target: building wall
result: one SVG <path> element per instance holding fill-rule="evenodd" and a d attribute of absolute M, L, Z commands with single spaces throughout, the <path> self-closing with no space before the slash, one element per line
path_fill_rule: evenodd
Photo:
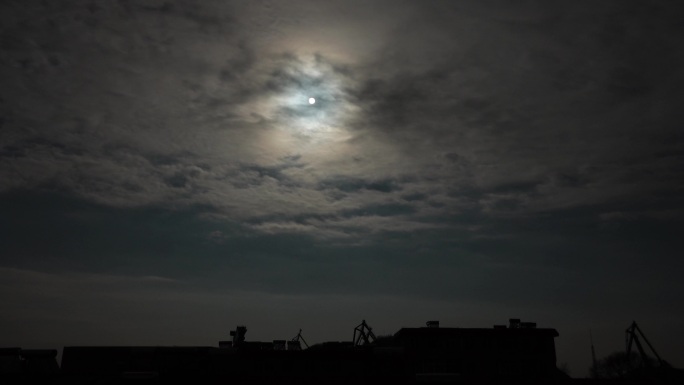
<path fill-rule="evenodd" d="M 418 328 L 414 329 L 402 329 L 395 336 L 397 343 L 406 348 L 407 360 L 417 373 L 455 373 L 468 377 L 544 377 L 556 372 L 556 362 L 554 338 L 558 333 L 549 329 L 518 330 L 512 329 L 457 329 Z"/>

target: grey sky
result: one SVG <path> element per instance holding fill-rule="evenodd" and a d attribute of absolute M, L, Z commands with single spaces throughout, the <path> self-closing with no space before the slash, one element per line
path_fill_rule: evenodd
<path fill-rule="evenodd" d="M 250 326 L 249 338 L 285 338 L 303 327 L 311 340 L 344 339 L 361 317 L 385 334 L 435 318 L 448 326 L 488 326 L 516 316 L 558 329 L 558 361 L 569 362 L 574 375 L 584 375 L 589 362 L 587 329 L 592 328 L 601 355 L 621 348 L 623 329 L 636 318 L 665 357 L 680 367 L 684 361 L 683 330 L 682 295 L 683 148 L 684 12 L 668 1 L 429 1 L 133 1 L 73 2 L 4 1 L 0 7 L 0 268 L 1 340 L 21 345 L 126 343 L 215 344 L 237 322 Z"/>

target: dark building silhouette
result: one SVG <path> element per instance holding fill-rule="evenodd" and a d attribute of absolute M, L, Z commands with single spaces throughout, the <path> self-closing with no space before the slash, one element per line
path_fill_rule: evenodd
<path fill-rule="evenodd" d="M 353 341 L 332 341 L 308 346 L 301 333 L 289 341 L 255 342 L 246 340 L 247 327 L 241 326 L 231 333 L 232 341 L 220 341 L 218 347 L 64 347 L 61 368 L 58 374 L 55 359 L 56 351 L 41 351 L 5 350 L 3 357 L 15 357 L 22 354 L 29 358 L 2 361 L 3 373 L 29 373 L 29 368 L 48 361 L 42 359 L 50 356 L 55 364 L 52 372 L 60 383 L 96 383 L 103 381 L 111 383 L 171 383 L 181 379 L 192 382 L 249 384 L 254 383 L 339 383 L 360 384 L 365 383 L 482 382 L 535 381 L 556 382 L 565 378 L 556 368 L 555 344 L 556 330 L 536 328 L 535 324 L 512 319 L 508 326 L 496 326 L 492 328 L 441 328 L 438 321 L 428 321 L 427 327 L 403 328 L 391 336 L 377 337 L 365 321 L 356 327 Z M 23 369 L 10 369 L 18 365 Z"/>
<path fill-rule="evenodd" d="M 538 329 L 534 323 L 522 323 L 516 319 L 512 319 L 509 327 L 497 325 L 493 328 L 440 328 L 436 321 L 428 322 L 427 327 L 421 328 L 403 328 L 394 335 L 394 345 L 403 348 L 406 362 L 411 366 L 411 371 L 420 376 L 435 376 L 440 375 L 446 378 L 495 378 L 518 379 L 544 379 L 555 378 L 559 375 L 556 366 L 555 343 L 554 339 L 560 334 L 554 329 Z"/>
<path fill-rule="evenodd" d="M 32 349 L 10 348 L 0 348 L 0 373 L 6 373 L 17 374 L 21 373 L 38 374 L 52 374 L 59 372 L 59 367 L 56 360 L 57 350 L 49 349 Z"/>

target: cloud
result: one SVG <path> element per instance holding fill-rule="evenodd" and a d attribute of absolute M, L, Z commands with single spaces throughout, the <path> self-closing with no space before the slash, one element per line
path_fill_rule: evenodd
<path fill-rule="evenodd" d="M 682 165 L 675 153 L 680 139 L 665 128 L 645 133 L 644 124 L 666 127 L 666 121 L 654 114 L 636 117 L 632 111 L 647 110 L 670 91 L 646 54 L 653 51 L 639 33 L 649 34 L 669 28 L 646 21 L 627 31 L 630 14 L 616 14 L 612 5 L 594 9 L 595 14 L 576 7 L 509 7 L 498 3 L 493 14 L 476 5 L 403 5 L 396 17 L 359 18 L 358 28 L 384 31 L 367 42 L 377 55 L 352 57 L 334 49 L 306 50 L 272 43 L 296 28 L 303 6 L 282 10 L 284 25 L 255 15 L 255 24 L 268 23 L 268 32 L 256 34 L 256 27 L 235 14 L 256 15 L 264 8 L 216 3 L 190 6 L 184 2 L 154 3 L 86 7 L 70 4 L 36 9 L 46 17 L 23 29 L 11 24 L 5 33 L 8 64 L 21 64 L 24 57 L 45 58 L 9 68 L 3 103 L 5 133 L 0 152 L 4 191 L 39 188 L 65 191 L 102 204 L 126 207 L 203 205 L 214 210 L 206 215 L 255 222 L 269 216 L 278 216 L 287 224 L 303 212 L 328 218 L 378 214 L 367 207 L 395 207 L 401 199 L 417 203 L 405 215 L 414 219 L 432 217 L 439 223 L 466 207 L 483 218 L 516 215 L 524 218 L 542 212 L 631 200 L 673 188 L 665 179 L 675 175 Z M 677 56 L 676 46 L 666 38 L 655 43 L 665 56 Z M 308 9 L 332 23 L 334 6 Z M 59 31 L 51 40 L 44 32 L 60 17 Z M 644 13 L 652 21 L 664 11 L 657 6 Z M 21 94 L 21 105 L 32 105 L 30 114 L 9 96 Z M 659 108 L 671 114 L 676 103 L 664 101 Z M 319 101 L 313 109 L 304 99 L 314 94 Z M 681 76 L 673 66 L 662 68 L 674 78 Z M 16 18 L 27 16 L 15 6 Z M 402 25 L 415 25 L 411 35 Z M 35 81 L 22 81 L 30 72 Z"/>
<path fill-rule="evenodd" d="M 388 179 L 380 180 L 371 180 L 369 181 L 358 178 L 339 176 L 326 179 L 320 182 L 320 187 L 323 189 L 335 189 L 346 193 L 353 192 L 357 192 L 360 190 L 370 190 L 387 193 L 401 190 L 401 188 L 397 181 Z"/>

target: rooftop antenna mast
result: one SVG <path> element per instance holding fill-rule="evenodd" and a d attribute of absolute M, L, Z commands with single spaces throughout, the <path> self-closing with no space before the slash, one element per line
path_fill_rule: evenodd
<path fill-rule="evenodd" d="M 302 335 L 302 329 L 299 329 L 299 331 L 297 335 L 288 342 L 288 350 L 301 350 L 301 343 L 299 342 L 303 342 L 307 349 L 309 346 Z"/>
<path fill-rule="evenodd" d="M 376 337 L 372 331 L 372 328 L 369 327 L 365 320 L 362 320 L 362 323 L 357 326 L 354 330 L 354 334 L 353 339 L 354 346 L 359 346 L 369 344 L 375 341 Z"/>

